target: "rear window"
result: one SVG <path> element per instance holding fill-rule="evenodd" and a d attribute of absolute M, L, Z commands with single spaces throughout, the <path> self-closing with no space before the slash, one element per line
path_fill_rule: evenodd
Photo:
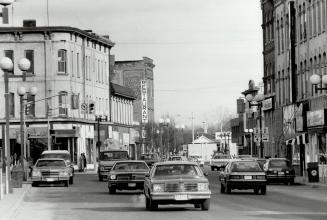
<path fill-rule="evenodd" d="M 37 162 L 36 167 L 65 167 L 66 165 L 64 161 L 62 160 L 41 160 Z"/>
<path fill-rule="evenodd" d="M 231 156 L 229 155 L 219 155 L 217 156 L 216 156 L 212 159 L 231 159 Z"/>
<path fill-rule="evenodd" d="M 145 171 L 149 169 L 148 168 L 146 164 L 142 162 L 118 162 L 120 163 L 116 163 L 112 170 L 121 171 L 132 171 L 141 170 Z"/>
<path fill-rule="evenodd" d="M 270 167 L 273 168 L 283 168 L 288 167 L 290 166 L 288 161 L 284 160 L 271 160 L 270 163 Z"/>
<path fill-rule="evenodd" d="M 196 165 L 182 164 L 176 164 L 172 165 L 158 165 L 154 173 L 154 177 L 169 176 L 178 176 L 182 175 L 191 176 L 199 176 L 201 175 L 201 171 L 199 169 Z"/>
<path fill-rule="evenodd" d="M 145 155 L 141 155 L 140 159 L 142 160 L 146 160 L 157 159 L 157 156 L 153 154 L 149 154 Z"/>
<path fill-rule="evenodd" d="M 43 154 L 42 153 L 41 158 L 55 158 L 67 160 L 70 160 L 70 155 L 68 154 L 50 153 L 45 153 L 47 154 Z"/>
<path fill-rule="evenodd" d="M 240 162 L 235 162 L 231 164 L 231 171 L 234 172 L 257 172 L 262 171 L 262 170 L 257 162 L 253 161 L 244 161 Z"/>
<path fill-rule="evenodd" d="M 111 151 L 109 152 L 101 152 L 100 155 L 100 160 L 104 161 L 117 160 L 126 160 L 130 159 L 128 157 L 128 153 L 125 151 Z"/>

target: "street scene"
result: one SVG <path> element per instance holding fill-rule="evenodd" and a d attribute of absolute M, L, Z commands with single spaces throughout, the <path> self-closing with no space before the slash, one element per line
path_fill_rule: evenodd
<path fill-rule="evenodd" d="M 52 0 L 0 0 L 0 220 L 39 219 L 226 219 L 327 219 L 327 57 L 327 0 L 262 0 L 258 1 L 180 0 L 99 0 L 92 2 L 85 0 L 56 1 Z"/>

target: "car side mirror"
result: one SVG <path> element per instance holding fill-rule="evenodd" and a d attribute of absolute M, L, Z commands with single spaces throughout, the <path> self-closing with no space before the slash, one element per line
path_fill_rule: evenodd
<path fill-rule="evenodd" d="M 150 174 L 148 172 L 146 175 L 145 173 L 145 178 L 149 178 L 150 176 Z"/>
<path fill-rule="evenodd" d="M 204 172 L 204 176 L 208 176 L 208 173 L 206 172 Z"/>

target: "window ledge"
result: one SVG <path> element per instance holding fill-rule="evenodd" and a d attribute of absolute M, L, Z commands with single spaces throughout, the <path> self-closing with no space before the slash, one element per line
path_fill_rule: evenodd
<path fill-rule="evenodd" d="M 57 75 L 68 76 L 70 74 L 66 73 L 62 73 L 58 72 Z"/>

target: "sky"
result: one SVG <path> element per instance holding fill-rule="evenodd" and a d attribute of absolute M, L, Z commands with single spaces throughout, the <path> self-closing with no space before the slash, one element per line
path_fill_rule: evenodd
<path fill-rule="evenodd" d="M 205 121 L 209 124 L 220 121 L 226 114 L 236 114 L 236 100 L 247 87 L 248 81 L 252 79 L 258 82 L 262 79 L 263 71 L 261 16 L 260 1 L 255 0 L 115 0 L 48 0 L 49 10 L 49 26 L 59 25 L 76 27 L 82 29 L 91 29 L 99 35 L 109 35 L 112 41 L 116 43 L 112 51 L 117 60 L 139 60 L 145 56 L 154 59 L 155 113 L 157 119 L 166 115 L 175 118 L 176 123 L 190 125 L 192 111 L 194 115 L 195 124 L 201 124 Z M 47 25 L 47 0 L 17 0 L 14 4 L 13 22 L 15 26 L 22 26 L 22 19 L 36 19 L 38 27 Z"/>

